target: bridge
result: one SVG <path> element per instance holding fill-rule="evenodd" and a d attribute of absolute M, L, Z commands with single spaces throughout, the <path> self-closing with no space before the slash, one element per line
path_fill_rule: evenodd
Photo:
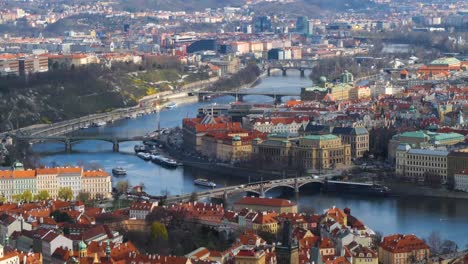
<path fill-rule="evenodd" d="M 112 148 L 113 152 L 119 152 L 119 143 L 123 142 L 134 141 L 141 141 L 148 140 L 148 137 L 111 137 L 99 136 L 93 137 L 71 136 L 20 136 L 16 135 L 13 137 L 17 140 L 21 140 L 31 142 L 42 142 L 47 141 L 60 142 L 64 144 L 66 152 L 72 152 L 72 145 L 84 141 L 104 141 L 112 143 L 113 147 Z"/>
<path fill-rule="evenodd" d="M 199 199 L 210 198 L 217 198 L 226 200 L 230 196 L 242 193 L 249 193 L 259 195 L 259 197 L 264 197 L 267 192 L 276 188 L 288 188 L 298 193 L 302 187 L 311 184 L 316 184 L 323 185 L 327 179 L 337 175 L 335 174 L 326 174 L 328 175 L 300 177 L 288 178 L 277 180 L 262 181 L 246 184 L 231 186 L 204 191 L 196 193 Z M 167 197 L 166 201 L 171 202 L 176 202 L 187 201 L 191 198 L 192 194 L 183 194 L 185 195 L 171 196 Z"/>
<path fill-rule="evenodd" d="M 282 75 L 286 77 L 288 69 L 289 70 L 298 70 L 300 71 L 300 75 L 301 77 L 305 77 L 305 71 L 308 70 L 312 70 L 315 66 L 317 62 L 316 60 L 269 60 L 264 62 L 264 69 L 268 71 L 267 72 L 268 76 L 271 76 L 271 70 L 274 69 L 279 69 L 282 71 Z"/>
<path fill-rule="evenodd" d="M 198 96 L 198 100 L 200 101 L 204 101 L 209 96 L 230 96 L 234 97 L 237 101 L 243 101 L 243 100 L 245 96 L 254 95 L 262 95 L 272 97 L 275 103 L 281 103 L 283 97 L 292 96 L 300 96 L 300 94 L 296 93 L 283 93 L 285 92 L 279 93 L 257 92 L 227 92 L 205 91 L 198 91 L 200 92 L 196 93 Z"/>

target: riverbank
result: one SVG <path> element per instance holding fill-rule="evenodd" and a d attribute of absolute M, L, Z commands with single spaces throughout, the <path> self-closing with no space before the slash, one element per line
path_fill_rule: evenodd
<path fill-rule="evenodd" d="M 390 188 L 393 196 L 404 197 L 434 197 L 438 198 L 459 199 L 468 199 L 468 193 L 464 192 L 456 191 L 452 191 L 442 188 L 435 188 L 427 186 L 420 186 L 413 184 L 409 183 L 397 182 L 385 182 L 384 185 Z"/>

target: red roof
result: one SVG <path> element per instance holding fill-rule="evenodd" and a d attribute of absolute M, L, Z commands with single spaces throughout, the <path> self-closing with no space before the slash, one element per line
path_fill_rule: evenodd
<path fill-rule="evenodd" d="M 418 250 L 427 249 L 429 250 L 429 246 L 425 242 L 414 235 L 408 235 L 397 234 L 384 237 L 380 247 L 385 250 L 394 253 L 401 253 L 410 252 L 414 250 Z"/>
<path fill-rule="evenodd" d="M 297 204 L 289 200 L 284 199 L 270 198 L 249 197 L 244 197 L 236 202 L 235 204 L 238 205 L 242 205 L 249 206 L 247 205 L 262 206 L 281 207 L 285 207 L 294 206 Z"/>

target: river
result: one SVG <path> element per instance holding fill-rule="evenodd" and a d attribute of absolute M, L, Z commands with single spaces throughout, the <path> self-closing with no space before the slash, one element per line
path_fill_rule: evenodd
<path fill-rule="evenodd" d="M 374 230 L 380 231 L 385 235 L 396 233 L 413 233 L 423 238 L 428 236 L 431 231 L 439 231 L 443 237 L 457 242 L 460 248 L 464 248 L 468 243 L 468 200 L 462 200 L 435 198 L 378 198 L 332 195 L 309 192 L 300 194 L 298 202 L 300 208 L 319 212 L 332 206 L 347 207 L 351 208 L 353 214 Z M 144 183 L 147 193 L 158 195 L 166 191 L 171 194 L 177 194 L 188 193 L 203 189 L 193 185 L 193 180 L 199 177 L 207 178 L 214 181 L 220 186 L 243 183 L 246 179 L 237 179 L 227 178 L 198 170 L 180 168 L 173 170 L 165 169 L 150 162 L 145 162 L 134 155 L 133 148 L 135 142 L 122 143 L 120 147 L 120 153 L 113 153 L 111 143 L 96 141 L 88 141 L 73 145 L 73 153 L 63 153 L 64 144 L 44 143 L 34 145 L 33 150 L 41 155 L 41 161 L 49 166 L 56 165 L 68 165 L 85 164 L 90 167 L 98 166 L 110 172 L 113 167 L 120 166 L 125 168 L 129 172 L 126 177 L 114 178 L 114 184 L 120 179 L 127 179 L 132 186 Z M 157 128 L 156 115 L 152 114 L 133 119 L 120 120 L 100 128 L 91 128 L 74 132 L 83 135 L 140 136 Z M 311 81 L 305 78 L 300 78 L 298 72 L 288 70 L 288 76 L 284 77 L 279 73 L 263 78 L 259 84 L 249 90 L 258 92 L 267 91 L 288 92 L 299 91 L 301 87 L 311 85 Z M 161 127 L 170 127 L 181 126 L 181 120 L 186 117 L 194 117 L 199 107 L 210 102 L 199 102 L 179 106 L 173 109 L 161 111 L 160 116 Z M 244 98 L 246 102 L 269 103 L 273 101 L 270 97 L 261 96 L 248 96 Z M 220 97 L 212 100 L 217 103 L 227 103 L 232 101 L 233 97 Z M 266 194 L 268 196 L 276 196 L 281 193 L 277 190 Z"/>

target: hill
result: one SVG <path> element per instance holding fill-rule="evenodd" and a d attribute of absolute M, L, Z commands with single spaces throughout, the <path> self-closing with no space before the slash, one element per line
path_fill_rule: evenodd
<path fill-rule="evenodd" d="M 297 0 L 291 3 L 273 2 L 262 2 L 252 6 L 252 11 L 260 14 L 287 13 L 313 16 L 321 14 L 324 11 L 328 12 L 348 10 L 349 9 L 361 9 L 373 6 L 373 2 L 369 0 Z M 241 6 L 245 4 L 246 0 L 118 0 L 117 2 L 119 7 L 127 11 L 156 10 L 166 10 L 175 11 L 179 10 L 190 11 L 199 11 L 208 8 L 219 8 L 227 6 Z"/>

